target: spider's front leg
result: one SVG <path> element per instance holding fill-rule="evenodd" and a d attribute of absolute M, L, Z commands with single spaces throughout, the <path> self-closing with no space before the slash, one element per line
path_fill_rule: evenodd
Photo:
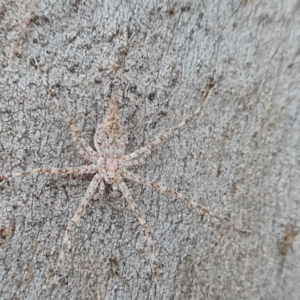
<path fill-rule="evenodd" d="M 132 210 L 134 214 L 138 220 L 140 224 L 144 229 L 148 244 L 149 248 L 150 256 L 150 260 L 152 272 L 153 280 L 153 290 L 154 296 L 153 294 L 153 299 L 156 299 L 157 289 L 157 265 L 156 261 L 154 244 L 152 240 L 152 235 L 149 227 L 141 213 L 138 208 L 135 201 L 131 195 L 126 185 L 122 180 L 118 185 L 121 191 L 126 199 Z"/>
<path fill-rule="evenodd" d="M 63 263 L 64 255 L 66 251 L 69 238 L 72 231 L 75 226 L 83 213 L 85 210 L 90 200 L 93 196 L 98 186 L 101 182 L 102 181 L 102 177 L 98 174 L 96 174 L 93 179 L 88 188 L 78 208 L 73 217 L 70 221 L 67 227 L 62 244 L 61 250 L 59 256 L 57 264 L 55 271 L 55 275 L 52 283 L 52 287 L 50 288 L 51 292 L 57 284 L 59 274 Z"/>
<path fill-rule="evenodd" d="M 0 181 L 15 177 L 26 176 L 37 174 L 52 174 L 67 175 L 71 174 L 75 175 L 90 174 L 94 174 L 98 171 L 97 166 L 98 165 L 90 165 L 88 166 L 70 167 L 62 168 L 46 167 L 38 168 L 31 170 L 12 173 L 0 175 Z"/>
<path fill-rule="evenodd" d="M 232 224 L 228 222 L 218 215 L 209 210 L 204 207 L 201 206 L 187 197 L 180 193 L 167 187 L 158 184 L 145 179 L 136 174 L 124 169 L 122 172 L 122 176 L 123 176 L 128 179 L 155 189 L 159 191 L 167 193 L 180 199 L 186 202 L 186 203 L 194 208 L 196 208 L 199 212 L 203 214 L 207 214 L 212 217 L 216 219 L 226 226 L 224 227 L 230 228 L 241 233 L 248 233 L 248 232 L 237 228 Z"/>

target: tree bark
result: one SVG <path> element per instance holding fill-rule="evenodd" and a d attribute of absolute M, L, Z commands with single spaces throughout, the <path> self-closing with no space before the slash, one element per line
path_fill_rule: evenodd
<path fill-rule="evenodd" d="M 93 149 L 93 136 L 98 123 L 102 123 L 107 111 L 111 89 L 123 92 L 120 119 L 129 132 L 128 153 L 140 148 L 165 131 L 177 125 L 199 107 L 207 81 L 213 80 L 215 87 L 200 116 L 154 150 L 144 165 L 131 169 L 142 177 L 175 189 L 249 233 L 243 234 L 227 228 L 207 215 L 203 216 L 179 199 L 128 181 L 127 185 L 152 231 L 158 263 L 158 299 L 299 299 L 300 285 L 299 197 L 300 193 L 300 55 L 300 4 L 298 0 L 276 1 L 107 1 L 5 1 L 0 4 L 0 75 L 0 174 L 32 169 L 45 166 L 62 167 L 78 166 L 85 164 L 72 141 L 71 132 L 43 85 L 37 63 L 63 106 Z M 66 227 L 77 208 L 92 178 L 87 176 L 34 175 L 0 182 L 0 299 L 152 299 L 152 279 L 147 241 L 142 228 L 122 196 L 114 198 L 108 189 L 101 199 L 92 202 L 72 232 L 57 288 L 50 297 L 48 293 Z"/>

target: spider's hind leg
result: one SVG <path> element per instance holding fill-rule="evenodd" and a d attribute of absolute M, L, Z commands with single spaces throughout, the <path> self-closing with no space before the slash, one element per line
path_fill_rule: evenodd
<path fill-rule="evenodd" d="M 79 152 L 85 160 L 96 163 L 97 162 L 97 158 L 98 156 L 96 151 L 94 151 L 86 141 L 75 125 L 72 120 L 59 102 L 54 91 L 51 89 L 45 77 L 45 76 L 40 69 L 38 64 L 36 61 L 36 66 L 39 71 L 40 71 L 43 83 L 44 87 L 45 85 L 46 90 L 56 105 L 57 108 L 60 112 L 64 118 L 64 119 L 71 131 L 74 143 L 77 148 Z"/>
<path fill-rule="evenodd" d="M 209 79 L 206 85 L 205 92 L 204 90 L 202 103 L 194 112 L 194 113 L 189 116 L 176 126 L 169 130 L 163 133 L 157 138 L 156 139 L 145 146 L 125 156 L 125 160 L 128 161 L 138 158 L 142 155 L 145 155 L 147 152 L 150 153 L 151 149 L 154 148 L 159 145 L 174 134 L 176 132 L 186 125 L 188 124 L 197 116 L 202 112 L 202 110 L 211 94 L 215 85 L 213 81 Z"/>

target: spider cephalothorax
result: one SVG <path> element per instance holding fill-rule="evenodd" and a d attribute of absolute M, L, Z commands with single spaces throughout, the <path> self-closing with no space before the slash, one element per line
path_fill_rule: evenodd
<path fill-rule="evenodd" d="M 131 153 L 126 155 L 125 152 L 128 141 L 128 135 L 126 129 L 120 125 L 118 114 L 118 95 L 113 93 L 108 116 L 102 125 L 98 126 L 95 134 L 94 141 L 97 152 L 90 147 L 58 101 L 55 94 L 50 88 L 43 76 L 43 82 L 49 94 L 64 117 L 71 130 L 74 142 L 83 158 L 91 164 L 72 168 L 57 168 L 49 167 L 34 169 L 30 171 L 24 171 L 10 174 L 0 175 L 0 180 L 18 176 L 25 176 L 33 174 L 73 174 L 77 175 L 84 174 L 93 174 L 94 176 L 77 210 L 68 225 L 64 237 L 55 272 L 55 276 L 53 282 L 53 286 L 56 285 L 71 232 L 99 187 L 101 196 L 104 192 L 104 182 L 112 186 L 114 190 L 120 190 L 126 199 L 129 205 L 145 232 L 149 248 L 151 266 L 153 277 L 153 298 L 156 299 L 157 281 L 157 269 L 154 245 L 150 229 L 139 210 L 124 181 L 125 178 L 172 195 L 186 202 L 192 207 L 197 209 L 201 214 L 205 213 L 236 230 L 234 226 L 209 210 L 202 207 L 180 193 L 167 187 L 155 183 L 145 179 L 127 170 L 127 167 L 143 163 L 144 159 L 150 154 L 150 150 L 158 145 L 168 138 L 175 132 L 187 124 L 196 116 L 201 112 L 203 105 L 196 109 L 194 113 L 183 121 L 177 126 L 162 134 L 152 142 L 141 148 Z M 209 84 L 204 97 L 204 103 L 210 95 L 213 85 Z"/>
<path fill-rule="evenodd" d="M 117 182 L 120 177 L 123 166 L 123 164 L 126 147 L 128 143 L 128 135 L 126 129 L 120 124 L 119 119 L 117 115 L 118 101 L 118 96 L 113 93 L 112 96 L 112 100 L 110 106 L 109 114 L 102 125 L 98 126 L 94 137 L 94 141 L 99 157 L 97 162 L 98 170 L 107 184 L 112 184 Z"/>

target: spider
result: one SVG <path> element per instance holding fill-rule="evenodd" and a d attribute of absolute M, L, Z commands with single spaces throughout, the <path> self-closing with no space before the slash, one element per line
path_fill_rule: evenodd
<path fill-rule="evenodd" d="M 229 223 L 216 214 L 196 203 L 177 191 L 150 181 L 139 176 L 126 169 L 132 166 L 142 164 L 146 158 L 150 155 L 152 149 L 160 144 L 184 126 L 192 121 L 195 117 L 201 113 L 203 107 L 213 90 L 214 84 L 212 80 L 208 81 L 207 87 L 203 95 L 203 102 L 195 111 L 195 112 L 184 120 L 177 126 L 163 133 L 153 141 L 145 146 L 129 154 L 125 154 L 125 150 L 128 143 L 128 134 L 126 130 L 120 123 L 118 113 L 119 96 L 116 92 L 112 92 L 108 115 L 103 124 L 98 125 L 94 137 L 94 143 L 97 151 L 93 150 L 80 133 L 66 112 L 60 104 L 54 92 L 50 87 L 42 73 L 43 85 L 63 116 L 72 133 L 73 140 L 83 158 L 91 164 L 77 167 L 64 168 L 44 167 L 22 172 L 0 175 L 0 181 L 10 178 L 20 176 L 26 176 L 36 174 L 59 174 L 63 175 L 72 174 L 76 175 L 89 174 L 94 174 L 93 178 L 73 217 L 69 222 L 63 240 L 55 271 L 52 287 L 57 284 L 59 274 L 63 264 L 64 257 L 69 239 L 72 231 L 91 200 L 98 189 L 97 197 L 103 195 L 105 191 L 105 185 L 110 185 L 114 191 L 120 190 L 126 199 L 135 216 L 145 232 L 150 254 L 150 261 L 153 280 L 153 298 L 156 299 L 157 291 L 157 265 L 154 246 L 151 231 L 145 219 L 141 213 L 126 184 L 123 179 L 128 179 L 174 196 L 184 201 L 192 207 L 197 209 L 202 214 L 207 214 L 229 227 L 239 231 L 233 224 Z"/>

